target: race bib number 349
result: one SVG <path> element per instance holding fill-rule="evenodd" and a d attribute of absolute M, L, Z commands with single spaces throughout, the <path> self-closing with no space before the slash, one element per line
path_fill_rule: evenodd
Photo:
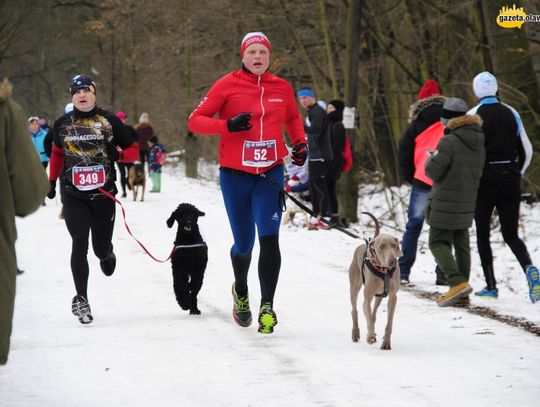
<path fill-rule="evenodd" d="M 275 140 L 257 141 L 246 141 L 244 143 L 242 159 L 244 166 L 257 167 L 266 167 L 271 165 L 277 160 L 276 142 Z"/>
<path fill-rule="evenodd" d="M 105 171 L 103 165 L 95 165 L 97 166 L 81 167 L 72 167 L 72 184 L 78 189 L 82 191 L 97 189 L 105 184 Z"/>

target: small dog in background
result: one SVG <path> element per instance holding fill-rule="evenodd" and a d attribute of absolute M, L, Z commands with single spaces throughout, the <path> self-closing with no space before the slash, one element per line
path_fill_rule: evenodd
<path fill-rule="evenodd" d="M 353 324 L 352 339 L 356 343 L 360 337 L 358 321 L 357 301 L 360 290 L 364 286 L 363 297 L 364 295 L 363 310 L 367 323 L 367 335 L 366 340 L 368 344 L 376 344 L 375 323 L 377 310 L 384 298 L 388 296 L 387 323 L 381 349 L 386 350 L 391 350 L 391 337 L 393 321 L 397 299 L 397 292 L 400 287 L 400 275 L 398 258 L 403 255 L 397 239 L 387 234 L 379 233 L 380 228 L 377 218 L 369 212 L 361 212 L 372 218 L 375 223 L 375 235 L 368 245 L 362 244 L 356 248 L 349 270 L 350 286 L 350 297 L 352 308 L 352 320 Z M 371 304 L 375 297 L 375 303 L 372 311 Z"/>
<path fill-rule="evenodd" d="M 206 215 L 193 205 L 188 203 L 181 203 L 171 215 L 167 221 L 168 228 L 171 228 L 176 220 L 178 224 L 177 234 L 174 242 L 175 247 L 171 260 L 172 264 L 173 286 L 176 299 L 180 307 L 184 310 L 189 310 L 191 315 L 198 315 L 202 313 L 197 306 L 197 296 L 202 286 L 204 275 L 208 260 L 208 251 L 207 246 L 200 233 L 198 223 L 198 217 Z"/>
<path fill-rule="evenodd" d="M 128 179 L 128 183 L 133 195 L 133 201 L 136 201 L 139 189 L 141 189 L 141 196 L 140 201 L 144 201 L 144 195 L 146 183 L 146 177 L 145 173 L 144 166 L 141 162 L 137 161 L 129 168 Z"/>
<path fill-rule="evenodd" d="M 282 225 L 290 225 L 300 227 L 305 227 L 309 222 L 309 218 L 308 214 L 304 211 L 300 209 L 289 209 L 282 215 Z"/>

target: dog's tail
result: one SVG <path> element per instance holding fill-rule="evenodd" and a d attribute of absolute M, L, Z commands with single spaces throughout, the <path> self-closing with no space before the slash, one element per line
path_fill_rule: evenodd
<path fill-rule="evenodd" d="M 361 213 L 369 216 L 370 217 L 371 217 L 375 224 L 375 232 L 374 237 L 378 236 L 378 235 L 380 231 L 380 226 L 378 220 L 372 213 L 368 212 L 361 212 Z"/>

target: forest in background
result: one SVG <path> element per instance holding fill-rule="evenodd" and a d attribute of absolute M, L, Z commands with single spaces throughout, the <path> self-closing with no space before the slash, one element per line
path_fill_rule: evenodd
<path fill-rule="evenodd" d="M 248 31 L 264 31 L 268 36 L 273 46 L 270 70 L 290 81 L 294 87 L 311 86 L 322 101 L 341 97 L 356 107 L 359 115 L 357 128 L 352 134 L 355 162 L 353 170 L 343 178 L 340 199 L 345 212 L 354 221 L 356 217 L 357 184 L 364 178 L 374 179 L 388 187 L 401 184 L 396 157 L 398 139 L 407 126 L 408 111 L 423 81 L 436 78 L 446 96 L 462 97 L 472 107 L 475 101 L 471 86 L 472 78 L 480 71 L 489 70 L 498 77 L 501 100 L 514 106 L 521 114 L 536 153 L 523 185 L 532 192 L 540 192 L 540 23 L 526 23 L 519 29 L 503 29 L 495 21 L 500 9 L 513 2 L 478 0 L 456 2 L 437 0 L 308 0 L 296 1 L 274 0 L 156 0 L 143 2 L 132 0 L 0 0 L 0 78 L 8 77 L 14 85 L 14 98 L 29 115 L 45 115 L 52 119 L 60 115 L 70 98 L 67 85 L 75 74 L 88 74 L 97 82 L 98 105 L 111 110 L 128 112 L 128 123 L 135 124 L 141 112 L 148 112 L 156 133 L 168 148 L 186 150 L 187 176 L 196 176 L 198 159 L 215 160 L 217 137 L 197 137 L 187 132 L 186 118 L 217 77 L 242 66 L 238 47 L 243 36 Z M 534 0 L 517 3 L 529 14 L 540 14 L 540 4 Z"/>

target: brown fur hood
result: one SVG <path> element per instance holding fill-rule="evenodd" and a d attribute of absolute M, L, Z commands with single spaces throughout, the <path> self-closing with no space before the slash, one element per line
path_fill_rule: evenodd
<path fill-rule="evenodd" d="M 409 109 L 409 114 L 408 123 L 410 123 L 417 119 L 419 115 L 423 110 L 432 105 L 438 105 L 442 106 L 447 98 L 443 96 L 438 95 L 419 100 L 412 104 Z"/>
<path fill-rule="evenodd" d="M 0 84 L 0 102 L 4 102 L 6 100 L 11 96 L 12 90 L 12 86 L 10 82 L 6 79 L 4 79 Z"/>
<path fill-rule="evenodd" d="M 466 115 L 457 117 L 454 118 L 449 120 L 446 127 L 450 130 L 453 130 L 459 127 L 476 124 L 481 127 L 483 122 L 482 121 L 481 117 L 478 115 Z"/>
<path fill-rule="evenodd" d="M 449 132 L 461 140 L 463 144 L 469 148 L 470 150 L 477 151 L 484 147 L 484 135 L 481 129 L 482 121 L 481 117 L 477 115 L 464 115 L 449 120 L 444 133 Z M 465 127 L 467 126 L 475 126 L 473 127 Z"/>

